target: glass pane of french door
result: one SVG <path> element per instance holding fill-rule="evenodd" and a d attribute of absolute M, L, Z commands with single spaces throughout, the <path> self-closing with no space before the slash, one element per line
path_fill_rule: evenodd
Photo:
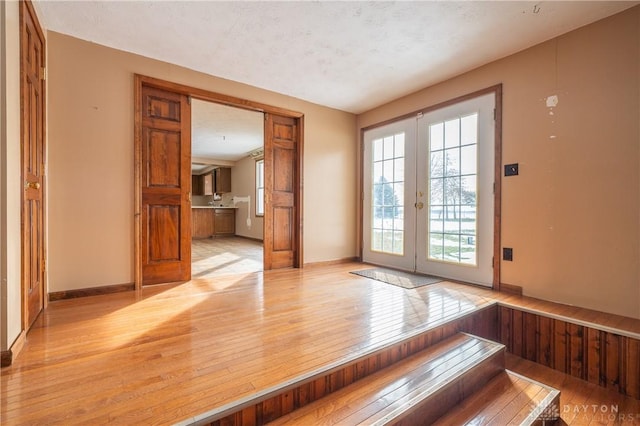
<path fill-rule="evenodd" d="M 495 101 L 493 93 L 431 112 L 418 119 L 417 168 L 417 204 L 425 207 L 417 210 L 416 271 L 424 273 L 491 286 L 493 278 L 493 220 L 494 134 L 493 110 Z"/>
<path fill-rule="evenodd" d="M 364 141 L 364 166 L 363 257 L 363 261 L 413 271 L 415 266 L 415 135 L 416 126 L 415 117 L 365 132 Z"/>

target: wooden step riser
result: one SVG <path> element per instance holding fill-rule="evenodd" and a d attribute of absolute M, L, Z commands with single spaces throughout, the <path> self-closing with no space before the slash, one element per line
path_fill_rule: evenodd
<path fill-rule="evenodd" d="M 455 408 L 431 424 L 435 426 L 447 426 L 460 424 L 513 425 L 527 426 L 540 424 L 551 425 L 557 420 L 560 414 L 559 398 L 560 394 L 557 390 L 529 378 L 510 371 L 505 370 L 489 381 L 478 391 L 459 403 Z"/>
<path fill-rule="evenodd" d="M 496 340 L 497 307 L 493 306 L 431 329 L 413 337 L 371 354 L 364 358 L 350 362 L 311 378 L 295 383 L 271 393 L 229 408 L 210 418 L 197 424 L 217 426 L 227 425 L 236 426 L 265 424 L 296 410 L 399 361 L 419 352 L 461 331 Z"/>
<path fill-rule="evenodd" d="M 505 345 L 510 353 L 580 379 L 640 400 L 640 340 L 618 334 L 612 331 L 604 331 L 585 325 L 576 324 L 547 316 L 502 306 L 499 309 L 499 341 Z"/>
<path fill-rule="evenodd" d="M 505 369 L 505 360 L 504 349 L 492 355 L 465 372 L 450 383 L 440 389 L 428 398 L 412 407 L 397 418 L 387 422 L 376 422 L 374 426 L 391 425 L 404 426 L 429 425 L 449 411 L 467 397 L 480 389 L 490 380 Z"/>
<path fill-rule="evenodd" d="M 560 399 L 560 393 L 558 392 L 552 400 L 545 407 L 539 406 L 537 411 L 540 415 L 535 418 L 536 419 L 531 419 L 530 425 L 535 426 L 550 426 L 556 424 L 559 419 Z"/>

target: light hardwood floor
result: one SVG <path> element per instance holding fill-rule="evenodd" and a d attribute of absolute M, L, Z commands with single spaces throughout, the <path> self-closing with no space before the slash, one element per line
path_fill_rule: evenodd
<path fill-rule="evenodd" d="M 430 325 L 446 322 L 450 317 L 486 306 L 498 299 L 515 303 L 520 299 L 480 288 L 445 282 L 409 291 L 348 273 L 367 266 L 357 263 L 343 264 L 222 276 L 217 279 L 196 279 L 183 284 L 156 286 L 133 292 L 51 302 L 29 333 L 25 347 L 12 366 L 1 370 L 1 424 L 172 424 L 260 392 L 265 393 L 281 384 L 318 371 L 329 364 L 383 347 L 405 335 L 418 332 Z"/>
<path fill-rule="evenodd" d="M 263 271 L 263 247 L 261 242 L 245 238 L 232 236 L 228 237 L 197 239 L 192 239 L 192 278 L 199 279 L 215 278 L 223 275 L 242 274 Z"/>

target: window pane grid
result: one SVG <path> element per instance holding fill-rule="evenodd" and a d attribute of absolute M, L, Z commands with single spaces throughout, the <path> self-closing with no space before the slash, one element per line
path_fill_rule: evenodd
<path fill-rule="evenodd" d="M 374 251 L 400 255 L 404 255 L 404 149 L 404 132 L 394 135 L 374 140 L 373 145 L 372 180 L 372 204 L 371 250 Z"/>
<path fill-rule="evenodd" d="M 476 244 L 477 232 L 476 220 L 477 202 L 477 113 L 470 115 L 456 118 L 442 122 L 431 124 L 429 130 L 429 153 L 428 157 L 430 182 L 428 186 L 429 190 L 429 209 L 428 213 L 429 237 L 427 244 L 428 259 L 433 260 L 451 262 L 473 265 L 477 264 Z"/>

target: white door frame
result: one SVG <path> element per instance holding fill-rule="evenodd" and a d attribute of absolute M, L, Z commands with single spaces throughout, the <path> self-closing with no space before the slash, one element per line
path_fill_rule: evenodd
<path fill-rule="evenodd" d="M 415 263 L 415 254 L 413 248 L 415 244 L 415 178 L 408 182 L 404 179 L 404 189 L 403 194 L 396 194 L 402 196 L 404 209 L 403 220 L 404 225 L 403 234 L 403 254 L 392 254 L 371 250 L 373 212 L 372 197 L 372 171 L 373 141 L 400 134 L 404 134 L 404 153 L 415 153 L 416 129 L 415 117 L 411 117 L 388 124 L 365 132 L 363 154 L 364 161 L 363 178 L 364 188 L 370 188 L 364 191 L 363 198 L 364 206 L 370 206 L 363 213 L 363 224 L 365 232 L 363 236 L 363 259 L 368 262 L 410 271 L 414 271 Z M 404 163 L 404 176 L 415 176 L 415 158 L 408 158 Z"/>
<path fill-rule="evenodd" d="M 370 197 L 367 201 L 369 204 L 365 204 L 366 193 L 364 183 L 365 170 L 364 144 L 364 133 L 385 125 L 391 122 L 399 121 L 408 118 L 413 118 L 420 114 L 426 114 L 435 110 L 441 109 L 447 106 L 490 93 L 494 94 L 495 98 L 494 142 L 494 176 L 493 219 L 494 223 L 493 230 L 493 272 L 492 289 L 499 291 L 501 287 L 501 264 L 500 260 L 501 240 L 501 194 L 502 182 L 501 178 L 502 162 L 502 83 L 489 87 L 406 114 L 386 121 L 368 126 L 361 129 L 361 149 L 360 168 L 361 172 L 360 181 L 360 212 L 361 216 L 360 227 L 360 260 L 365 261 L 363 254 L 365 243 L 364 238 L 367 232 L 364 217 L 365 206 L 370 204 Z"/>
<path fill-rule="evenodd" d="M 494 218 L 492 198 L 494 175 L 494 157 L 495 129 L 493 125 L 494 118 L 495 98 L 492 93 L 465 100 L 427 113 L 418 118 L 418 142 L 416 160 L 418 165 L 424 165 L 416 167 L 417 179 L 418 202 L 426 206 L 416 211 L 416 235 L 425 236 L 425 240 L 416 245 L 416 271 L 422 273 L 488 286 L 492 286 L 493 274 L 493 234 Z M 477 258 L 474 265 L 468 265 L 454 261 L 436 260 L 429 259 L 427 250 L 430 233 L 429 210 L 430 191 L 427 185 L 430 180 L 430 144 L 429 125 L 460 117 L 474 114 L 478 114 L 476 166 L 477 179 L 476 192 L 476 236 L 475 241 Z"/>

